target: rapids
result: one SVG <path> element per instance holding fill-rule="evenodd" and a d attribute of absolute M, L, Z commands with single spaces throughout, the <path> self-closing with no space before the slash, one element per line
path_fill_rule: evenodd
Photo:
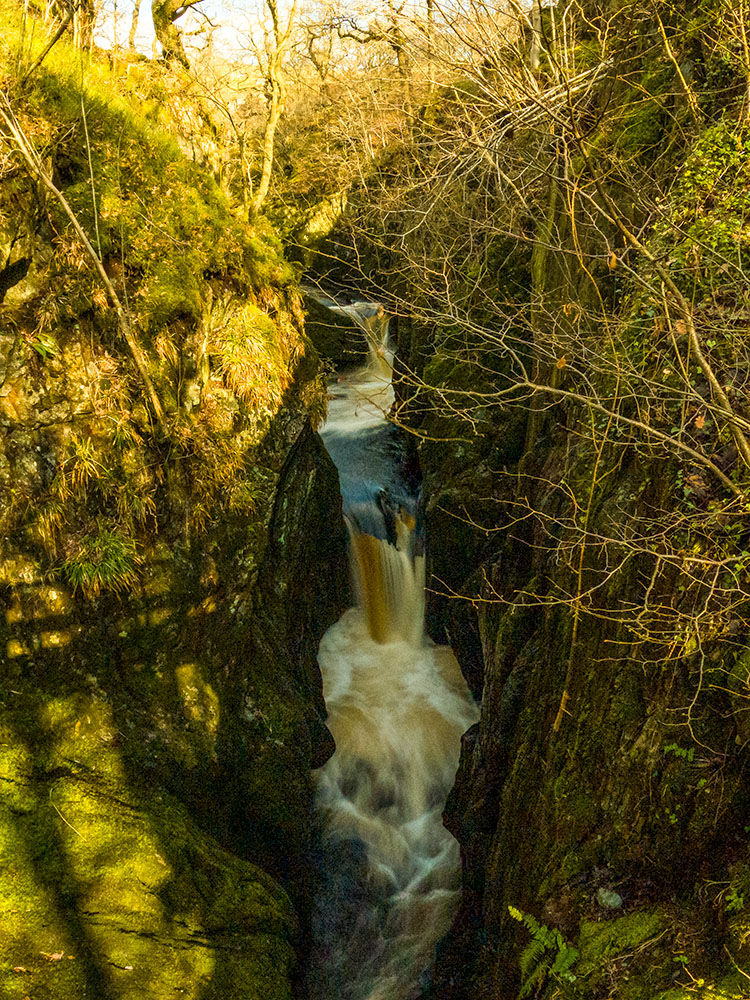
<path fill-rule="evenodd" d="M 458 845 L 442 826 L 441 813 L 457 769 L 461 734 L 475 721 L 478 714 L 450 648 L 434 646 L 424 635 L 424 554 L 418 526 L 416 494 L 398 473 L 401 455 L 397 434 L 384 418 L 393 401 L 386 317 L 377 305 L 359 303 L 346 307 L 363 328 L 369 343 L 369 364 L 333 382 L 328 419 L 321 436 L 339 469 L 345 513 L 350 530 L 352 574 L 358 601 L 323 637 L 318 651 L 330 728 L 336 741 L 337 751 L 318 775 L 317 800 L 324 832 L 320 893 L 313 918 L 315 944 L 308 984 L 313 1000 L 402 1000 L 418 996 L 428 979 L 436 942 L 448 928 L 459 877 Z"/>

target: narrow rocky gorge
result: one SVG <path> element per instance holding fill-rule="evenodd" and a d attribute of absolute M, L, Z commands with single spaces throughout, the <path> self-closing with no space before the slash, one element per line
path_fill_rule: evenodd
<path fill-rule="evenodd" d="M 374 11 L 267 0 L 244 36 L 229 5 L 152 1 L 155 49 L 144 45 L 139 3 L 0 2 L 0 994 L 10 1000 L 694 1000 L 747 1000 L 750 977 L 750 656 L 750 125 L 750 12 L 729 0 L 575 0 L 571 3 L 378 5 Z M 128 50 L 121 42 L 123 9 L 132 20 Z"/>
<path fill-rule="evenodd" d="M 368 342 L 366 365 L 343 372 L 332 383 L 328 418 L 320 433 L 339 470 L 350 541 L 350 558 L 357 602 L 325 633 L 318 652 L 330 725 L 337 751 L 318 775 L 316 798 L 322 821 L 321 882 L 316 902 L 309 983 L 314 1000 L 399 1000 L 418 995 L 431 980 L 435 944 L 448 927 L 457 899 L 459 864 L 457 844 L 442 825 L 442 809 L 457 768 L 460 736 L 476 717 L 476 709 L 449 647 L 434 645 L 424 634 L 424 536 L 421 524 L 419 487 L 405 472 L 403 437 L 386 421 L 394 402 L 388 316 L 379 305 L 357 302 L 331 310 L 353 317 Z"/>

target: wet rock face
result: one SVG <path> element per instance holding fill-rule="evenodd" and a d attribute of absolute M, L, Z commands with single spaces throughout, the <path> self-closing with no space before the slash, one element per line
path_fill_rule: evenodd
<path fill-rule="evenodd" d="M 308 288 L 304 296 L 304 305 L 306 314 L 305 327 L 306 332 L 320 356 L 337 370 L 343 368 L 361 364 L 367 356 L 367 345 L 362 329 L 345 310 L 336 308 L 334 301 Z"/>
<path fill-rule="evenodd" d="M 322 632 L 342 611 L 347 595 L 346 547 L 336 472 L 301 411 L 293 408 L 276 418 L 258 457 L 270 471 L 268 501 L 256 514 L 239 513 L 213 525 L 200 539 L 185 538 L 175 523 L 140 557 L 139 580 L 125 597 L 105 593 L 87 600 L 60 582 L 49 582 L 31 555 L 5 542 L 0 603 L 0 840 L 4 862 L 0 874 L 0 979 L 3 995 L 48 998 L 113 997 L 289 998 L 310 894 L 311 768 L 320 766 L 334 750 L 325 723 L 315 651 Z"/>
<path fill-rule="evenodd" d="M 481 720 L 463 736 L 460 766 L 442 818 L 462 848 L 462 893 L 450 932 L 438 946 L 436 972 L 428 995 L 435 1000 L 516 1000 L 521 996 L 633 1000 L 687 1000 L 699 978 L 711 996 L 746 997 L 746 981 L 726 953 L 746 972 L 750 935 L 740 944 L 740 928 L 747 930 L 749 805 L 746 789 L 746 716 L 731 693 L 748 685 L 747 629 L 734 647 L 709 643 L 689 655 L 639 646 L 633 634 L 619 625 L 622 609 L 641 597 L 651 575 L 636 558 L 598 593 L 597 614 L 581 614 L 573 646 L 573 607 L 559 596 L 577 592 L 561 552 L 565 533 L 543 528 L 570 515 L 553 485 L 564 480 L 589 495 L 593 452 L 571 434 L 570 415 L 549 416 L 528 451 L 524 410 L 497 411 L 476 428 L 431 404 L 430 386 L 461 390 L 466 374 L 441 347 L 440 331 L 399 323 L 400 368 L 422 375 L 426 388 L 407 378 L 395 384 L 404 417 L 419 431 L 428 551 L 427 628 L 434 639 L 451 642 L 472 692 L 481 699 Z M 653 507 L 668 511 L 675 503 L 668 464 L 657 477 L 647 463 L 637 460 L 607 469 L 608 487 L 592 505 L 589 532 L 611 538 L 621 510 L 611 499 L 649 489 Z M 687 581 L 676 576 L 664 585 L 666 603 Z M 707 881 L 723 886 L 733 902 L 705 892 Z M 567 687 L 569 698 L 560 714 L 562 694 Z"/>
<path fill-rule="evenodd" d="M 512 1000 L 521 995 L 531 967 L 523 957 L 536 937 L 554 941 L 542 948 L 538 995 L 635 998 L 690 995 L 676 989 L 681 976 L 672 955 L 689 934 L 689 961 L 708 982 L 722 982 L 729 998 L 745 996 L 740 977 L 719 955 L 724 944 L 733 949 L 740 920 L 701 889 L 709 878 L 740 893 L 747 880 L 745 829 L 749 822 L 741 716 L 730 710 L 726 691 L 704 687 L 696 699 L 702 670 L 726 676 L 739 669 L 727 647 L 706 649 L 703 662 L 697 656 L 650 664 L 632 655 L 613 619 L 581 618 L 567 709 L 557 730 L 554 726 L 569 667 L 572 616 L 566 605 L 546 599 L 565 581 L 564 570 L 547 554 L 541 533 L 516 530 L 486 542 L 479 533 L 467 556 L 476 559 L 481 571 L 466 574 L 465 561 L 435 560 L 448 591 L 476 594 L 481 600 L 458 611 L 451 602 L 433 605 L 433 614 L 453 641 L 466 676 L 481 680 L 481 722 L 464 736 L 460 768 L 443 818 L 461 845 L 463 865 L 462 900 L 451 931 L 440 946 L 432 996 L 445 1000 L 473 1000 L 487 996 Z M 451 513 L 459 523 L 456 536 L 446 539 L 449 551 L 466 528 L 461 519 L 482 489 L 481 470 L 471 487 L 471 470 L 441 477 L 439 466 L 426 467 L 426 482 L 442 486 L 437 514 L 448 533 Z M 617 609 L 636 592 L 639 569 L 635 565 L 606 594 L 610 608 Z M 550 968 L 569 946 L 577 950 L 574 985 Z M 549 482 L 560 456 L 552 446 L 538 457 L 537 476 Z M 544 932 L 513 918 L 508 907 L 531 917 Z M 556 511 L 541 496 L 534 501 L 552 518 Z M 593 532 L 606 516 L 604 507 L 592 515 Z M 692 704 L 692 734 L 685 723 L 685 707 Z"/>

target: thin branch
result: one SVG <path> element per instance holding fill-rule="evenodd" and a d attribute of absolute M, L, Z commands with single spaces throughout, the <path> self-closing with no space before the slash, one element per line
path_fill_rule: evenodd
<path fill-rule="evenodd" d="M 149 374 L 146 357 L 135 336 L 130 320 L 105 270 L 101 259 L 94 249 L 70 204 L 45 171 L 38 154 L 24 133 L 16 119 L 7 96 L 1 94 L 0 116 L 33 177 L 37 178 L 54 196 L 69 219 L 78 237 L 91 260 L 105 288 L 116 313 L 120 330 L 125 340 L 151 403 L 157 423 L 162 431 L 165 426 L 165 417 L 162 405 Z"/>
<path fill-rule="evenodd" d="M 32 65 L 26 71 L 20 81 L 20 86 L 23 86 L 42 63 L 51 50 L 63 35 L 66 30 L 72 21 L 78 9 L 80 0 L 77 0 L 77 2 L 71 6 L 66 16 L 61 23 L 58 29 Z"/>

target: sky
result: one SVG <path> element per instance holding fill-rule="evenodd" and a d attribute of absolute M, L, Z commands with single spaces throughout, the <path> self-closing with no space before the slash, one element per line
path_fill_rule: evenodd
<path fill-rule="evenodd" d="M 263 0 L 203 0 L 200 7 L 217 27 L 214 36 L 215 45 L 232 57 L 247 49 L 241 45 L 251 24 L 259 22 L 264 7 Z M 97 37 L 97 44 L 104 48 L 110 47 L 114 36 L 115 10 L 117 17 L 117 33 L 119 45 L 126 46 L 131 24 L 133 5 L 132 0 L 105 0 Z M 142 0 L 136 42 L 137 50 L 146 55 L 151 55 L 154 36 L 151 9 L 151 0 Z M 178 23 L 186 33 L 205 24 L 205 19 L 189 11 Z M 197 35 L 194 42 L 189 36 L 184 39 L 186 46 L 199 43 Z"/>

